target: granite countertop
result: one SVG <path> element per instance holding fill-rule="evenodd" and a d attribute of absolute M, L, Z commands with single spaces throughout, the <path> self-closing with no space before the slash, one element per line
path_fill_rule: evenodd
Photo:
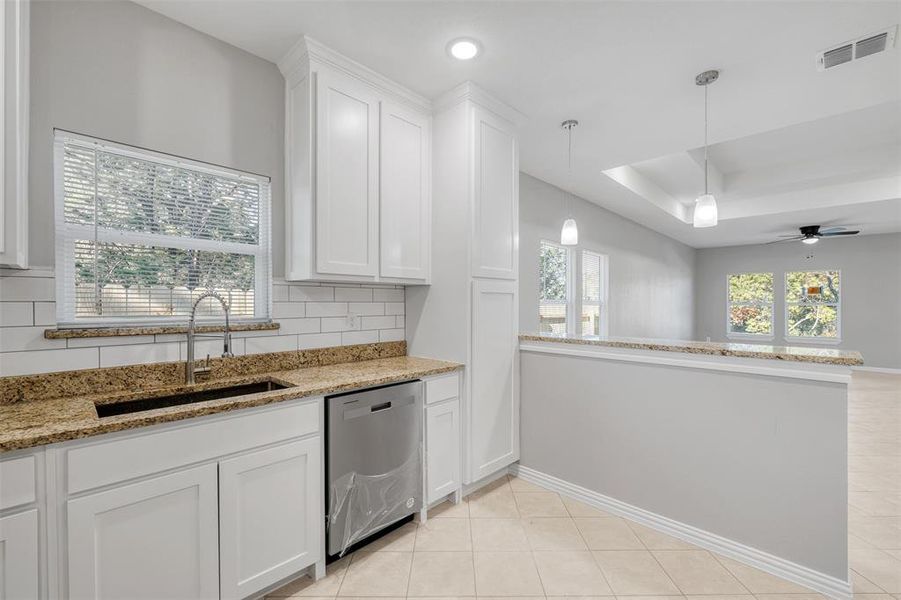
<path fill-rule="evenodd" d="M 793 347 L 746 343 L 725 343 L 616 337 L 585 336 L 565 334 L 520 334 L 520 341 L 549 342 L 631 349 L 739 357 L 847 366 L 864 365 L 862 356 L 859 352 L 828 348 Z"/>
<path fill-rule="evenodd" d="M 112 432 L 274 403 L 298 398 L 315 396 L 391 383 L 454 371 L 461 368 L 460 364 L 406 355 L 278 371 L 262 372 L 239 376 L 222 378 L 193 385 L 172 385 L 148 390 L 25 400 L 0 405 L 0 452 L 60 442 Z M 207 401 L 99 419 L 94 404 L 109 403 L 224 387 L 237 384 L 271 381 L 293 387 L 237 397 Z"/>

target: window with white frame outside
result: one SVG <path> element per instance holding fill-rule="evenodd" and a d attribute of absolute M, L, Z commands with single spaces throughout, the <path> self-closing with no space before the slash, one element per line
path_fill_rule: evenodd
<path fill-rule="evenodd" d="M 57 316 L 60 326 L 127 324 L 145 325 L 185 321 L 196 298 L 211 290 L 225 297 L 235 320 L 268 320 L 270 316 L 270 185 L 269 178 L 56 130 L 54 148 L 54 184 L 56 220 Z M 222 318 L 218 302 L 198 306 L 198 317 Z"/>
<path fill-rule="evenodd" d="M 840 272 L 836 270 L 786 272 L 785 277 L 785 334 L 787 338 L 795 338 L 815 340 L 839 340 L 841 336 L 841 315 Z"/>
<path fill-rule="evenodd" d="M 571 253 L 569 248 L 546 241 L 541 241 L 539 252 L 539 332 L 544 333 L 563 334 L 570 330 L 568 323 L 569 318 L 572 313 L 572 282 Z"/>
<path fill-rule="evenodd" d="M 728 279 L 728 293 L 727 334 L 731 337 L 772 337 L 774 333 L 774 278 L 773 273 L 751 273 L 729 274 Z"/>

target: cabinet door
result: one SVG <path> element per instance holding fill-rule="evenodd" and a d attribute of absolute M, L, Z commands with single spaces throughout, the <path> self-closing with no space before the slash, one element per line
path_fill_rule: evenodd
<path fill-rule="evenodd" d="M 319 436 L 221 461 L 219 468 L 221 559 L 221 598 L 226 599 L 247 597 L 284 578 L 318 561 L 322 556 L 321 530 L 324 518 L 320 444 Z"/>
<path fill-rule="evenodd" d="M 425 281 L 429 276 L 430 242 L 430 124 L 428 117 L 388 102 L 382 102 L 380 128 L 381 143 L 380 162 L 380 273 L 382 277 L 411 279 Z"/>
<path fill-rule="evenodd" d="M 0 518 L 0 600 L 31 600 L 39 597 L 39 579 L 38 528 L 37 509 L 32 510 Z"/>
<path fill-rule="evenodd" d="M 427 502 L 431 503 L 457 490 L 460 486 L 460 411 L 458 398 L 426 407 L 426 444 L 427 466 Z"/>
<path fill-rule="evenodd" d="M 513 127 L 509 122 L 478 106 L 473 106 L 474 175 L 473 233 L 472 276 L 516 280 L 518 263 L 518 158 L 517 143 Z"/>
<path fill-rule="evenodd" d="M 68 501 L 67 507 L 68 535 L 68 597 L 75 599 L 126 598 L 130 600 L 147 599 L 218 599 L 217 467 L 214 463 L 131 484 L 124 485 Z"/>
<path fill-rule="evenodd" d="M 477 480 L 519 460 L 519 413 L 517 335 L 518 324 L 516 282 L 475 280 L 473 284 L 472 360 L 471 371 L 471 395 L 469 399 L 470 453 L 469 481 Z"/>
<path fill-rule="evenodd" d="M 379 101 L 375 94 L 363 83 L 331 71 L 317 71 L 316 94 L 316 257 L 317 272 L 324 274 L 353 275 L 376 277 L 378 266 L 378 175 Z"/>

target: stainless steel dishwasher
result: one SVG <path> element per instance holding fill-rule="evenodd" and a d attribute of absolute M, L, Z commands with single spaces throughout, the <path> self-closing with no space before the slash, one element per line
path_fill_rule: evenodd
<path fill-rule="evenodd" d="M 395 522 L 420 510 L 423 496 L 422 469 L 422 382 L 418 380 L 361 391 L 326 397 L 327 411 L 327 443 L 326 466 L 328 486 L 327 549 L 330 556 L 343 554 L 345 550 Z"/>

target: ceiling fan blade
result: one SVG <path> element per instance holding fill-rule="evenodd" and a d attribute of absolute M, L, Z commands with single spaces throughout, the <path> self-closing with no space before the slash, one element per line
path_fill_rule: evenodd
<path fill-rule="evenodd" d="M 782 234 L 777 237 L 786 238 L 792 238 L 799 239 L 802 237 L 797 234 Z"/>
<path fill-rule="evenodd" d="M 855 235 L 859 233 L 859 230 L 853 230 L 851 231 L 839 231 L 827 233 L 823 233 L 819 234 L 823 237 L 826 237 L 846 235 Z"/>
<path fill-rule="evenodd" d="M 793 236 L 795 237 L 785 239 L 770 241 L 772 242 L 767 242 L 766 245 L 778 243 L 788 242 L 795 241 L 803 239 L 803 236 Z"/>
<path fill-rule="evenodd" d="M 833 226 L 835 227 L 830 227 L 819 230 L 819 233 L 824 234 L 832 233 L 835 232 L 840 231 L 844 231 L 848 228 L 839 226 Z"/>

